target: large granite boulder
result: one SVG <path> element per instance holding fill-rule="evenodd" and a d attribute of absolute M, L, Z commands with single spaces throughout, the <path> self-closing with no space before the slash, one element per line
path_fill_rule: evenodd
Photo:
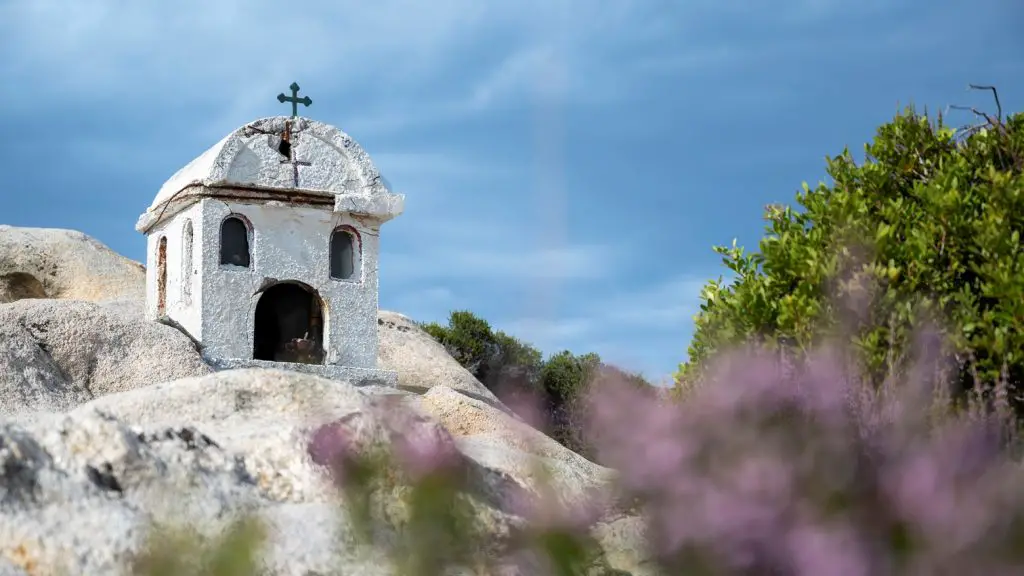
<path fill-rule="evenodd" d="M 0 225 L 0 303 L 29 298 L 73 299 L 91 301 L 126 299 L 144 300 L 145 272 L 142 264 L 121 256 L 94 239 L 78 231 L 46 228 L 25 228 Z"/>
<path fill-rule="evenodd" d="M 0 557 L 19 558 L 19 564 L 48 574 L 62 569 L 74 574 L 122 574 L 127 561 L 140 551 L 152 522 L 190 522 L 213 535 L 229 519 L 248 512 L 264 519 L 273 531 L 262 561 L 273 574 L 386 573 L 381 565 L 355 546 L 324 469 L 313 462 L 307 449 L 312 433 L 322 424 L 343 421 L 363 439 L 386 439 L 385 408 L 406 410 L 421 422 L 418 431 L 444 433 L 442 427 L 392 389 L 358 388 L 346 383 L 288 371 L 253 369 L 213 373 L 101 396 L 66 413 L 39 416 L 29 421 L 0 423 Z M 498 552 L 522 520 L 504 497 L 511 490 L 533 491 L 518 475 L 516 449 L 482 441 L 462 454 L 475 487 L 468 496 L 493 537 L 489 544 Z M 596 465 L 571 457 L 562 459 L 558 474 L 580 479 L 596 473 Z M 390 515 L 401 516 L 401 503 L 397 496 L 383 505 L 390 507 Z"/>
<path fill-rule="evenodd" d="M 82 301 L 25 299 L 14 303 L 0 304 L 0 413 L 13 414 L 46 410 L 66 410 L 93 398 L 187 376 L 210 373 L 211 369 L 202 360 L 192 340 L 174 328 L 130 314 L 122 314 L 115 308 Z"/>

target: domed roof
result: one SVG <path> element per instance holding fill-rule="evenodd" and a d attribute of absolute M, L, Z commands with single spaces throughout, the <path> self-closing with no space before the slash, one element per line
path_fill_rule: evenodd
<path fill-rule="evenodd" d="M 404 196 L 393 194 L 367 154 L 358 143 L 338 128 L 302 117 L 275 116 L 257 120 L 235 130 L 180 170 L 165 182 L 136 227 L 141 230 L 151 227 L 160 217 L 168 217 L 201 196 L 208 195 L 210 189 L 227 188 L 255 190 L 271 193 L 277 191 L 335 198 L 336 210 L 340 200 L 346 208 L 369 205 L 376 209 L 383 209 L 393 217 L 402 211 Z"/>

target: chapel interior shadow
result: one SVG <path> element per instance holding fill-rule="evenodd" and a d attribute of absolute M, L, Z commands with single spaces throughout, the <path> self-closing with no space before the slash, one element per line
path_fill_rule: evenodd
<path fill-rule="evenodd" d="M 312 364 L 323 364 L 325 357 L 323 343 L 323 307 L 320 298 L 312 288 L 298 283 L 288 282 L 276 284 L 264 290 L 257 303 L 255 314 L 253 359 L 280 362 Z"/>

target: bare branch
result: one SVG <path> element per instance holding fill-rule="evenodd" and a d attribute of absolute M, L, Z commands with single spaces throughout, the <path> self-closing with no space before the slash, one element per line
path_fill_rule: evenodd
<path fill-rule="evenodd" d="M 999 139 L 1009 139 L 1008 127 L 1002 121 L 1002 108 L 997 89 L 993 86 L 968 84 L 970 90 L 987 90 L 992 93 L 997 109 L 995 118 L 973 107 L 950 105 L 949 109 L 966 110 L 972 112 L 976 117 L 984 119 L 984 123 L 966 126 L 960 129 L 956 137 L 962 141 L 984 129 L 991 127 Z M 1008 166 L 1024 166 L 1024 157 L 1019 156 L 1015 151 L 1014 147 L 1009 145 L 1009 140 L 1002 142 L 1007 145 L 1005 149 L 996 148 L 996 155 L 1001 162 L 1009 162 Z"/>
<path fill-rule="evenodd" d="M 982 118 L 990 125 L 998 127 L 1000 123 L 998 120 L 995 120 L 985 112 L 980 111 L 973 107 L 956 105 L 950 105 L 949 107 L 952 109 L 970 111 L 977 116 Z"/>
<path fill-rule="evenodd" d="M 1001 104 L 999 98 L 997 90 L 995 86 L 987 85 L 979 85 L 969 84 L 969 89 L 978 90 L 988 90 L 992 92 L 995 102 L 997 109 L 997 114 L 996 118 L 1001 120 L 1002 116 Z"/>
<path fill-rule="evenodd" d="M 1004 135 L 1005 127 L 1002 122 L 1002 110 L 998 92 L 995 86 L 970 84 L 967 86 L 972 90 L 987 90 L 992 92 L 996 104 L 997 112 L 995 118 L 984 112 L 972 107 L 956 105 L 948 105 L 947 110 L 964 110 L 972 112 L 975 116 L 984 120 L 984 122 L 979 124 L 965 126 L 958 131 L 961 138 L 969 137 L 981 130 L 988 127 L 994 128 L 998 134 Z"/>

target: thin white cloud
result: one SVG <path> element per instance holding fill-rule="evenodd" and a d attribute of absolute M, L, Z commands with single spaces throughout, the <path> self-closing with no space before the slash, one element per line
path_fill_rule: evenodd
<path fill-rule="evenodd" d="M 687 275 L 682 277 L 673 278 L 639 289 L 619 291 L 604 295 L 597 295 L 579 300 L 580 304 L 557 319 L 533 318 L 522 318 L 510 321 L 509 325 L 514 325 L 530 329 L 533 337 L 545 342 L 553 342 L 566 335 L 561 325 L 566 322 L 574 327 L 572 334 L 596 339 L 601 337 L 601 333 L 612 333 L 624 330 L 676 330 L 682 324 L 690 322 L 698 310 L 700 289 L 707 283 L 707 278 Z"/>
<path fill-rule="evenodd" d="M 692 333 L 694 315 L 699 311 L 699 292 L 708 279 L 698 275 L 685 275 L 667 279 L 638 289 L 613 291 L 607 294 L 595 293 L 585 287 L 577 288 L 579 297 L 572 300 L 573 305 L 553 315 L 511 318 L 496 322 L 495 326 L 549 353 L 567 349 L 575 353 L 596 352 L 605 360 L 642 373 L 659 382 L 674 370 L 677 364 L 684 359 L 686 346 Z"/>
<path fill-rule="evenodd" d="M 387 299 L 387 301 L 381 303 L 381 307 L 401 313 L 417 321 L 423 322 L 430 321 L 445 321 L 450 310 L 455 307 L 456 296 L 453 290 L 445 286 L 428 286 L 423 288 L 403 291 Z"/>
<path fill-rule="evenodd" d="M 309 3 L 296 10 L 274 1 L 225 0 L 214 3 L 192 0 L 169 3 L 133 3 L 116 0 L 42 0 L 5 4 L 2 12 L 5 36 L 20 49 L 16 61 L 41 67 L 47 72 L 60 71 L 64 87 L 104 100 L 111 98 L 107 90 L 139 94 L 171 87 L 187 87 L 172 91 L 202 99 L 201 93 L 186 89 L 192 81 L 241 82 L 243 87 L 280 70 L 328 74 L 337 80 L 360 78 L 383 56 L 407 59 L 427 58 L 450 44 L 458 35 L 457 31 L 478 21 L 482 11 L 471 2 L 455 0 L 422 3 L 409 0 L 382 0 L 378 2 Z M 133 77 L 145 77 L 147 82 L 131 82 Z M 372 55 L 368 62 L 359 56 Z"/>
<path fill-rule="evenodd" d="M 575 342 L 588 337 L 595 328 L 595 320 L 588 318 L 523 318 L 501 323 L 495 327 L 511 335 L 551 353 L 564 349 L 567 343 Z"/>
<path fill-rule="evenodd" d="M 566 98 L 569 87 L 566 68 L 567 64 L 565 51 L 554 44 L 545 43 L 531 46 L 513 52 L 496 67 L 486 74 L 472 87 L 465 106 L 474 110 L 481 110 L 491 108 L 497 104 L 518 100 L 527 101 L 538 98 L 546 100 L 562 100 Z"/>
<path fill-rule="evenodd" d="M 0 66 L 1 94 L 27 84 L 36 94 L 32 100 L 9 102 L 8 112 L 24 112 L 68 98 L 80 105 L 112 104 L 123 108 L 152 111 L 184 107 L 207 111 L 196 117 L 211 137 L 225 133 L 240 122 L 266 113 L 267 98 L 297 79 L 318 103 L 327 98 L 351 103 L 347 126 L 395 129 L 413 123 L 439 121 L 536 96 L 598 101 L 631 85 L 634 58 L 621 55 L 648 41 L 700 25 L 677 11 L 648 3 L 617 0 L 596 4 L 579 0 L 534 0 L 482 3 L 475 0 L 380 0 L 373 2 L 312 0 L 294 9 L 273 0 L 185 0 L 169 3 L 114 0 L 35 0 L 0 4 L 0 45 L 6 56 Z M 467 56 L 491 52 L 492 67 L 466 66 Z M 686 50 L 700 54 L 706 47 L 687 45 Z M 384 107 L 373 108 L 382 98 L 391 101 Z"/>
<path fill-rule="evenodd" d="M 909 0 L 865 0 L 858 2 L 847 2 L 840 0 L 798 0 L 782 11 L 782 15 L 789 21 L 802 23 L 856 16 L 865 16 L 874 15 L 893 8 L 901 4 L 908 4 Z"/>
<path fill-rule="evenodd" d="M 460 156 L 453 153 L 411 151 L 402 152 L 384 152 L 372 153 L 373 162 L 382 173 L 401 191 L 401 181 L 423 183 L 430 178 L 444 183 L 466 178 L 481 177 L 493 178 L 512 173 L 512 167 L 498 165 L 491 161 L 481 158 Z"/>
<path fill-rule="evenodd" d="M 600 310 L 604 311 L 602 321 L 617 326 L 648 330 L 678 330 L 681 325 L 690 324 L 699 307 L 698 295 L 709 278 L 688 276 L 673 278 L 637 292 L 618 294 L 600 303 Z"/>
<path fill-rule="evenodd" d="M 168 168 L 166 159 L 153 152 L 155 146 L 142 145 L 138 142 L 129 142 L 123 138 L 84 135 L 80 137 L 65 140 L 66 151 L 71 162 L 78 163 L 94 168 L 103 167 L 114 173 L 133 176 L 158 174 Z M 68 164 L 67 159 L 62 162 Z M 165 175 L 170 178 L 171 173 Z"/>
<path fill-rule="evenodd" d="M 711 46 L 690 51 L 661 53 L 649 55 L 638 59 L 635 64 L 638 70 L 654 73 L 678 73 L 690 71 L 698 71 L 725 65 L 732 62 L 743 60 L 749 63 L 751 58 L 765 58 L 766 54 L 751 51 L 743 47 L 732 45 Z"/>
<path fill-rule="evenodd" d="M 607 277 L 610 273 L 609 262 L 615 260 L 620 251 L 619 247 L 598 245 L 571 245 L 559 247 L 531 247 L 518 242 L 515 229 L 503 235 L 496 224 L 491 233 L 466 244 L 449 242 L 426 235 L 419 243 L 408 243 L 410 252 L 385 252 L 381 257 L 382 274 L 390 282 L 408 282 L 440 279 L 497 281 L 538 281 L 589 280 Z"/>

